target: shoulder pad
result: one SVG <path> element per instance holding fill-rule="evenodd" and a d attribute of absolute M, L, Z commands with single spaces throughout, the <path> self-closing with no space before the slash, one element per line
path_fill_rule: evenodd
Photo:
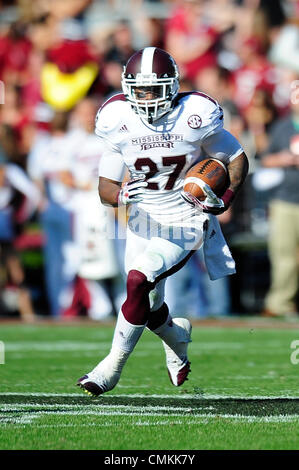
<path fill-rule="evenodd" d="M 105 136 L 116 128 L 119 123 L 121 118 L 123 114 L 122 107 L 127 104 L 124 94 L 120 93 L 115 95 L 110 98 L 102 105 L 97 113 L 95 120 L 95 133 L 100 136 Z"/>
<path fill-rule="evenodd" d="M 100 106 L 99 112 L 105 108 L 105 107 L 113 102 L 123 101 L 126 102 L 126 99 L 124 94 L 122 93 L 117 93 L 105 101 L 101 107 Z"/>
<path fill-rule="evenodd" d="M 192 123 L 192 119 L 197 118 L 197 122 L 201 123 L 195 127 L 202 139 L 212 134 L 221 130 L 223 126 L 223 111 L 218 102 L 205 93 L 193 91 L 194 92 L 179 93 L 177 98 L 178 98 L 177 104 L 182 104 L 184 108 L 184 114 L 190 127 L 195 129 L 189 121 L 189 119 Z"/>
<path fill-rule="evenodd" d="M 194 91 L 190 92 L 179 93 L 177 97 L 179 103 L 183 101 L 186 106 L 190 107 L 195 106 L 198 111 L 210 113 L 219 110 L 219 112 L 223 114 L 222 108 L 219 105 L 217 101 L 208 95 L 202 92 Z"/>

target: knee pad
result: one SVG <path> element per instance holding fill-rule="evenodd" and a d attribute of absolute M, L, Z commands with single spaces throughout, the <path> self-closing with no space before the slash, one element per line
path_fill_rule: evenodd
<path fill-rule="evenodd" d="M 150 310 L 153 311 L 154 311 L 160 308 L 162 305 L 164 301 L 164 295 L 160 295 L 162 294 L 156 289 L 152 289 L 149 294 L 150 306 Z"/>
<path fill-rule="evenodd" d="M 137 257 L 132 266 L 131 265 L 131 270 L 136 270 L 144 274 L 149 282 L 154 282 L 156 278 L 162 271 L 164 265 L 164 261 L 162 255 L 149 251 L 145 251 L 144 253 Z"/>
<path fill-rule="evenodd" d="M 147 279 L 146 275 L 142 272 L 138 270 L 133 269 L 129 271 L 127 279 L 127 290 L 128 296 L 135 295 L 137 294 L 135 293 L 148 293 L 150 289 L 150 284 Z"/>
<path fill-rule="evenodd" d="M 150 309 L 151 311 L 155 311 L 159 309 L 163 304 L 165 295 L 165 286 L 166 278 L 155 285 L 155 288 L 150 291 L 149 295 L 150 305 Z"/>
<path fill-rule="evenodd" d="M 132 270 L 128 273 L 127 284 L 127 298 L 122 307 L 122 312 L 126 320 L 130 323 L 137 325 L 143 325 L 147 322 L 148 316 L 150 310 L 149 297 L 149 293 L 152 287 L 152 285 L 147 279 L 144 273 L 137 270 Z"/>

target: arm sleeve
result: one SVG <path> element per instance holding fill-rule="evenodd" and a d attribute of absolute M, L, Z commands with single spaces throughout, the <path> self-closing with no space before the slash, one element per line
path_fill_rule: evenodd
<path fill-rule="evenodd" d="M 235 137 L 229 132 L 222 128 L 219 132 L 209 135 L 202 143 L 202 147 L 209 156 L 220 160 L 227 164 L 234 160 L 237 157 L 244 151 L 243 148 Z"/>
<path fill-rule="evenodd" d="M 22 169 L 13 164 L 9 164 L 7 168 L 7 177 L 10 182 L 11 186 L 16 189 L 25 196 L 21 206 L 15 214 L 15 220 L 19 223 L 23 223 L 33 214 L 41 200 L 41 194 L 37 187 L 34 184 L 28 177 Z"/>
<path fill-rule="evenodd" d="M 15 188 L 25 196 L 31 201 L 33 205 L 37 206 L 38 202 L 40 201 L 41 195 L 39 190 L 35 184 L 31 181 L 25 172 L 14 164 L 7 165 L 7 177 L 10 182 L 11 186 Z"/>
<path fill-rule="evenodd" d="M 116 181 L 121 182 L 123 181 L 124 176 L 126 168 L 122 155 L 116 147 L 106 140 L 105 141 L 104 150 L 101 157 L 99 165 L 99 176 Z"/>

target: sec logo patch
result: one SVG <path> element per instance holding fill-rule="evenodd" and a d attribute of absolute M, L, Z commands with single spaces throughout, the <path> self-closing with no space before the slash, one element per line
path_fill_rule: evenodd
<path fill-rule="evenodd" d="M 189 117 L 187 122 L 189 126 L 190 127 L 194 129 L 198 128 L 200 127 L 202 123 L 202 119 L 198 115 L 194 114 Z"/>

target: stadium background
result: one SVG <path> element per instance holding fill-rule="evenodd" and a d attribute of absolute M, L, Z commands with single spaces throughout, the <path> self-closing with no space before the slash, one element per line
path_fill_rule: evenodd
<path fill-rule="evenodd" d="M 177 60 L 181 73 L 181 91 L 199 89 L 217 99 L 225 110 L 225 126 L 242 142 L 250 162 L 250 174 L 232 210 L 222 216 L 222 226 L 237 263 L 237 274 L 218 285 L 218 305 L 212 304 L 215 290 L 207 277 L 202 259 L 198 257 L 171 281 L 168 297 L 173 312 L 195 318 L 224 315 L 258 315 L 262 312 L 270 278 L 267 238 L 268 234 L 268 204 L 274 190 L 260 160 L 268 145 L 271 125 L 289 112 L 291 90 L 298 78 L 299 64 L 296 40 L 299 35 L 299 1 L 231 0 L 213 0 L 206 2 L 181 0 L 155 1 L 129 0 L 125 1 L 75 0 L 60 1 L 54 0 L 16 1 L 2 0 L 0 4 L 0 77 L 3 102 L 0 106 L 0 143 L 3 162 L 16 164 L 32 179 L 32 164 L 40 136 L 53 132 L 53 120 L 58 117 L 65 121 L 57 124 L 67 134 L 77 126 L 86 129 L 93 122 L 95 110 L 111 95 L 121 90 L 120 77 L 123 65 L 134 51 L 149 45 L 161 47 L 169 51 Z M 2 257 L 1 264 L 1 315 L 3 319 L 20 317 L 19 301 L 20 289 L 29 293 L 35 314 L 42 318 L 52 316 L 45 278 L 45 260 L 44 247 L 48 242 L 40 219 L 44 209 L 40 203 L 24 217 L 19 215 L 24 200 L 19 191 L 15 191 L 12 203 L 14 218 L 14 235 L 11 241 L 21 263 L 16 269 L 24 272 L 25 279 L 15 285 Z M 110 267 L 116 263 L 116 269 L 89 280 L 95 281 L 107 301 L 100 312 L 94 314 L 93 318 L 104 319 L 113 317 L 124 294 L 124 279 L 122 263 L 123 240 L 116 240 L 110 252 Z M 74 290 L 72 300 L 58 315 L 62 318 L 72 318 L 79 315 L 89 316 L 88 308 L 75 301 Z M 174 38 L 177 30 L 190 41 L 190 49 L 198 47 L 199 53 L 191 59 Z M 77 293 L 86 288 L 77 272 L 72 281 Z M 64 180 L 66 185 L 70 185 L 78 198 L 82 188 Z M 22 307 L 23 320 L 35 320 L 26 313 L 26 300 Z M 62 95 L 58 90 L 67 75 L 69 80 L 64 86 Z M 86 75 L 80 81 L 79 72 Z M 205 44 L 209 44 L 202 53 Z"/>

